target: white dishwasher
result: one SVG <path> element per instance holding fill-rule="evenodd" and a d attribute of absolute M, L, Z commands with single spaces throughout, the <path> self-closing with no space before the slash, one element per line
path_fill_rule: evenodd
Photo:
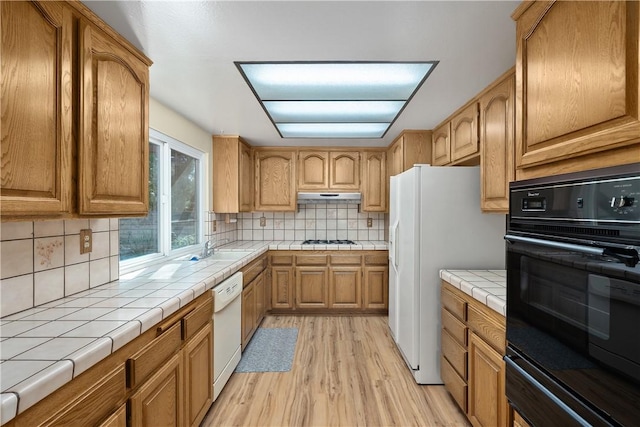
<path fill-rule="evenodd" d="M 240 361 L 241 355 L 241 298 L 243 287 L 243 277 L 242 272 L 238 272 L 212 289 L 214 296 L 214 304 L 213 323 L 214 327 L 213 352 L 214 356 L 213 367 L 214 372 L 213 399 L 215 401 Z"/>

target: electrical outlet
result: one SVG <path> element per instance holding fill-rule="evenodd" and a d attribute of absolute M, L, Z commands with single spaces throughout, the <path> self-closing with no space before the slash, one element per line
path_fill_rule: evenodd
<path fill-rule="evenodd" d="M 212 227 L 213 225 L 213 232 L 216 232 L 217 230 L 217 220 L 214 219 L 212 222 L 213 223 Z"/>
<path fill-rule="evenodd" d="M 367 218 L 367 227 L 370 227 L 368 228 L 372 227 L 373 223 L 373 222 L 372 218 Z"/>
<path fill-rule="evenodd" d="M 260 217 L 260 225 L 261 227 L 265 227 L 266 225 L 266 217 L 262 216 L 264 217 Z"/>
<path fill-rule="evenodd" d="M 83 254 L 92 252 L 92 230 L 90 229 L 83 229 L 81 230 L 80 231 L 80 254 Z"/>

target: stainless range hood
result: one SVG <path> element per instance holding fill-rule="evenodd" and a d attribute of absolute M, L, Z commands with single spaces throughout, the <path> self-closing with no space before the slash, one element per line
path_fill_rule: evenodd
<path fill-rule="evenodd" d="M 346 204 L 361 204 L 361 193 L 327 192 L 298 192 L 297 204 L 312 204 L 323 203 Z"/>

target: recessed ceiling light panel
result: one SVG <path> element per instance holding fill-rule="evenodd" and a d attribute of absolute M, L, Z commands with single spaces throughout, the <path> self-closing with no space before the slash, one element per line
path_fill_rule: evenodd
<path fill-rule="evenodd" d="M 284 122 L 391 122 L 401 110 L 405 103 L 404 101 L 264 101 L 263 105 L 275 123 Z"/>
<path fill-rule="evenodd" d="M 390 123 L 277 123 L 276 125 L 281 135 L 285 138 L 381 138 L 386 131 Z"/>
<path fill-rule="evenodd" d="M 320 125 L 364 123 L 379 126 L 383 123 L 388 123 L 382 132 L 364 132 L 375 136 L 351 136 L 366 138 L 379 138 L 383 136 L 418 89 L 437 65 L 437 61 L 400 63 L 394 62 L 279 62 L 272 63 L 258 62 L 236 62 L 236 65 L 280 133 L 282 137 L 330 137 L 325 135 L 319 136 Z M 309 127 L 311 133 L 305 136 L 301 130 L 283 133 L 282 123 L 306 123 L 319 125 Z M 346 136 L 334 136 L 341 139 Z"/>

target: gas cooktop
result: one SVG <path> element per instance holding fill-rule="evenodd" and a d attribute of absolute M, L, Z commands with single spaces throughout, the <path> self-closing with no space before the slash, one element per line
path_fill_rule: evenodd
<path fill-rule="evenodd" d="M 355 242 L 351 240 L 317 240 L 309 239 L 311 240 L 306 240 L 301 243 L 304 244 L 348 244 L 352 245 L 356 243 Z"/>

